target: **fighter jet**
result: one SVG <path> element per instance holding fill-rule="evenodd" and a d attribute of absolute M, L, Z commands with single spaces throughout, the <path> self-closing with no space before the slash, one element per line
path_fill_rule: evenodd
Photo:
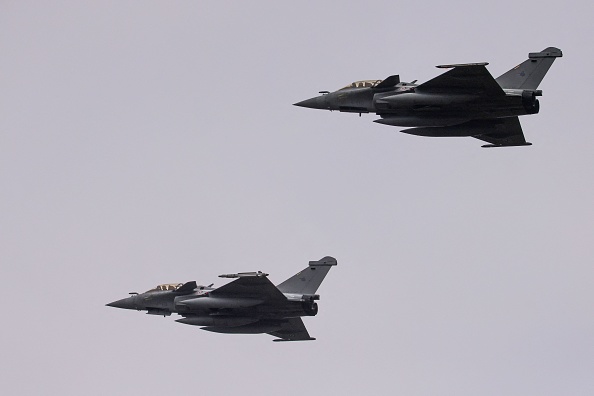
<path fill-rule="evenodd" d="M 383 80 L 371 80 L 357 81 L 335 92 L 319 91 L 322 95 L 293 104 L 302 107 L 357 113 L 375 113 L 381 117 L 373 122 L 391 126 L 408 127 L 401 132 L 419 136 L 438 137 L 470 136 L 490 143 L 481 147 L 525 146 L 530 144 L 525 139 L 518 116 L 539 113 L 539 102 L 537 97 L 542 95 L 542 91 L 536 89 L 556 58 L 562 56 L 561 49 L 550 47 L 540 52 L 529 54 L 527 60 L 495 79 L 485 67 L 488 63 L 453 64 L 436 66 L 448 71 L 422 84 L 401 82 L 399 75 L 393 75 Z"/>
<path fill-rule="evenodd" d="M 195 281 L 176 284 L 163 284 L 142 294 L 130 293 L 132 296 L 107 304 L 112 307 L 147 311 L 147 314 L 168 316 L 174 313 L 184 316 L 175 322 L 191 325 L 200 326 L 202 330 L 220 333 L 243 334 L 267 333 L 276 337 L 273 341 L 289 341 L 312 340 L 301 318 L 303 316 L 314 316 L 319 312 L 316 301 L 320 299 L 316 292 L 331 267 L 338 264 L 335 258 L 325 257 L 318 261 L 310 261 L 308 267 L 275 287 L 271 282 L 267 274 L 260 271 L 220 275 L 221 278 L 238 278 L 218 288 L 213 288 L 212 284 L 208 286 L 198 286 Z"/>

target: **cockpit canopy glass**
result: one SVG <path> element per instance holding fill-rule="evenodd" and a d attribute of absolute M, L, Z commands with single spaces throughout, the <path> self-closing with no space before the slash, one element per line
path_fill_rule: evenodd
<path fill-rule="evenodd" d="M 176 284 L 173 283 L 169 284 L 163 284 L 159 285 L 152 289 L 146 292 L 159 291 L 167 291 L 176 290 L 180 288 L 183 284 L 184 283 L 178 283 Z"/>
<path fill-rule="evenodd" d="M 345 89 L 358 88 L 365 88 L 369 87 L 369 88 L 377 86 L 377 85 L 383 81 L 384 80 L 360 80 L 362 81 L 357 81 L 350 84 L 342 88 L 341 89 L 341 90 Z"/>

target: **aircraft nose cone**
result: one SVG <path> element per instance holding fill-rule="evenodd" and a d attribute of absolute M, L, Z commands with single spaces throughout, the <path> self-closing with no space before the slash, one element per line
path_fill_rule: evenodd
<path fill-rule="evenodd" d="M 327 103 L 327 101 L 324 94 L 323 96 L 320 96 L 304 100 L 300 102 L 293 104 L 296 106 L 315 109 L 326 109 L 328 108 Z"/>
<path fill-rule="evenodd" d="M 136 309 L 136 305 L 134 300 L 134 296 L 130 297 L 119 300 L 106 304 L 106 306 L 114 307 L 118 308 L 127 309 Z"/>

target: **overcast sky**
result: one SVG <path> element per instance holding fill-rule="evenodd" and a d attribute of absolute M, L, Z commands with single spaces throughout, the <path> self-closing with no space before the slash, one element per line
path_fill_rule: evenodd
<path fill-rule="evenodd" d="M 592 120 L 594 9 L 591 2 L 500 1 L 492 2 L 462 1 L 305 2 L 3 1 L 0 5 L 0 276 L 4 313 L 0 330 L 0 381 L 5 394 L 159 395 L 164 394 L 335 395 L 594 395 L 594 274 L 592 254 L 594 239 L 594 138 Z M 290 104 L 356 81 L 400 74 L 402 81 L 425 81 L 442 72 L 434 65 L 486 61 L 495 77 L 550 45 L 564 50 L 542 82 L 541 114 L 520 118 L 530 147 L 481 149 L 483 142 L 470 138 L 426 138 L 401 134 L 398 128 L 374 124 L 375 115 L 357 115 L 298 108 Z M 220 273 L 263 270 L 277 284 L 326 254 L 339 260 L 320 288 L 319 315 L 303 320 L 317 342 L 273 343 L 269 335 L 221 335 L 139 312 L 105 308 L 104 304 L 167 282 L 225 283 Z"/>

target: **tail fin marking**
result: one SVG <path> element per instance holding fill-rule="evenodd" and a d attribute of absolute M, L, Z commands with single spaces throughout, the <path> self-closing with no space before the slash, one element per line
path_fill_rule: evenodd
<path fill-rule="evenodd" d="M 328 256 L 318 261 L 310 261 L 308 267 L 281 283 L 276 287 L 283 293 L 306 294 L 315 294 L 331 267 L 337 265 L 337 260 Z"/>
<path fill-rule="evenodd" d="M 504 89 L 522 89 L 535 90 L 543 79 L 556 58 L 562 56 L 562 51 L 554 47 L 549 47 L 539 53 L 529 53 L 529 59 L 520 64 L 502 75 L 496 79 L 497 83 Z"/>

